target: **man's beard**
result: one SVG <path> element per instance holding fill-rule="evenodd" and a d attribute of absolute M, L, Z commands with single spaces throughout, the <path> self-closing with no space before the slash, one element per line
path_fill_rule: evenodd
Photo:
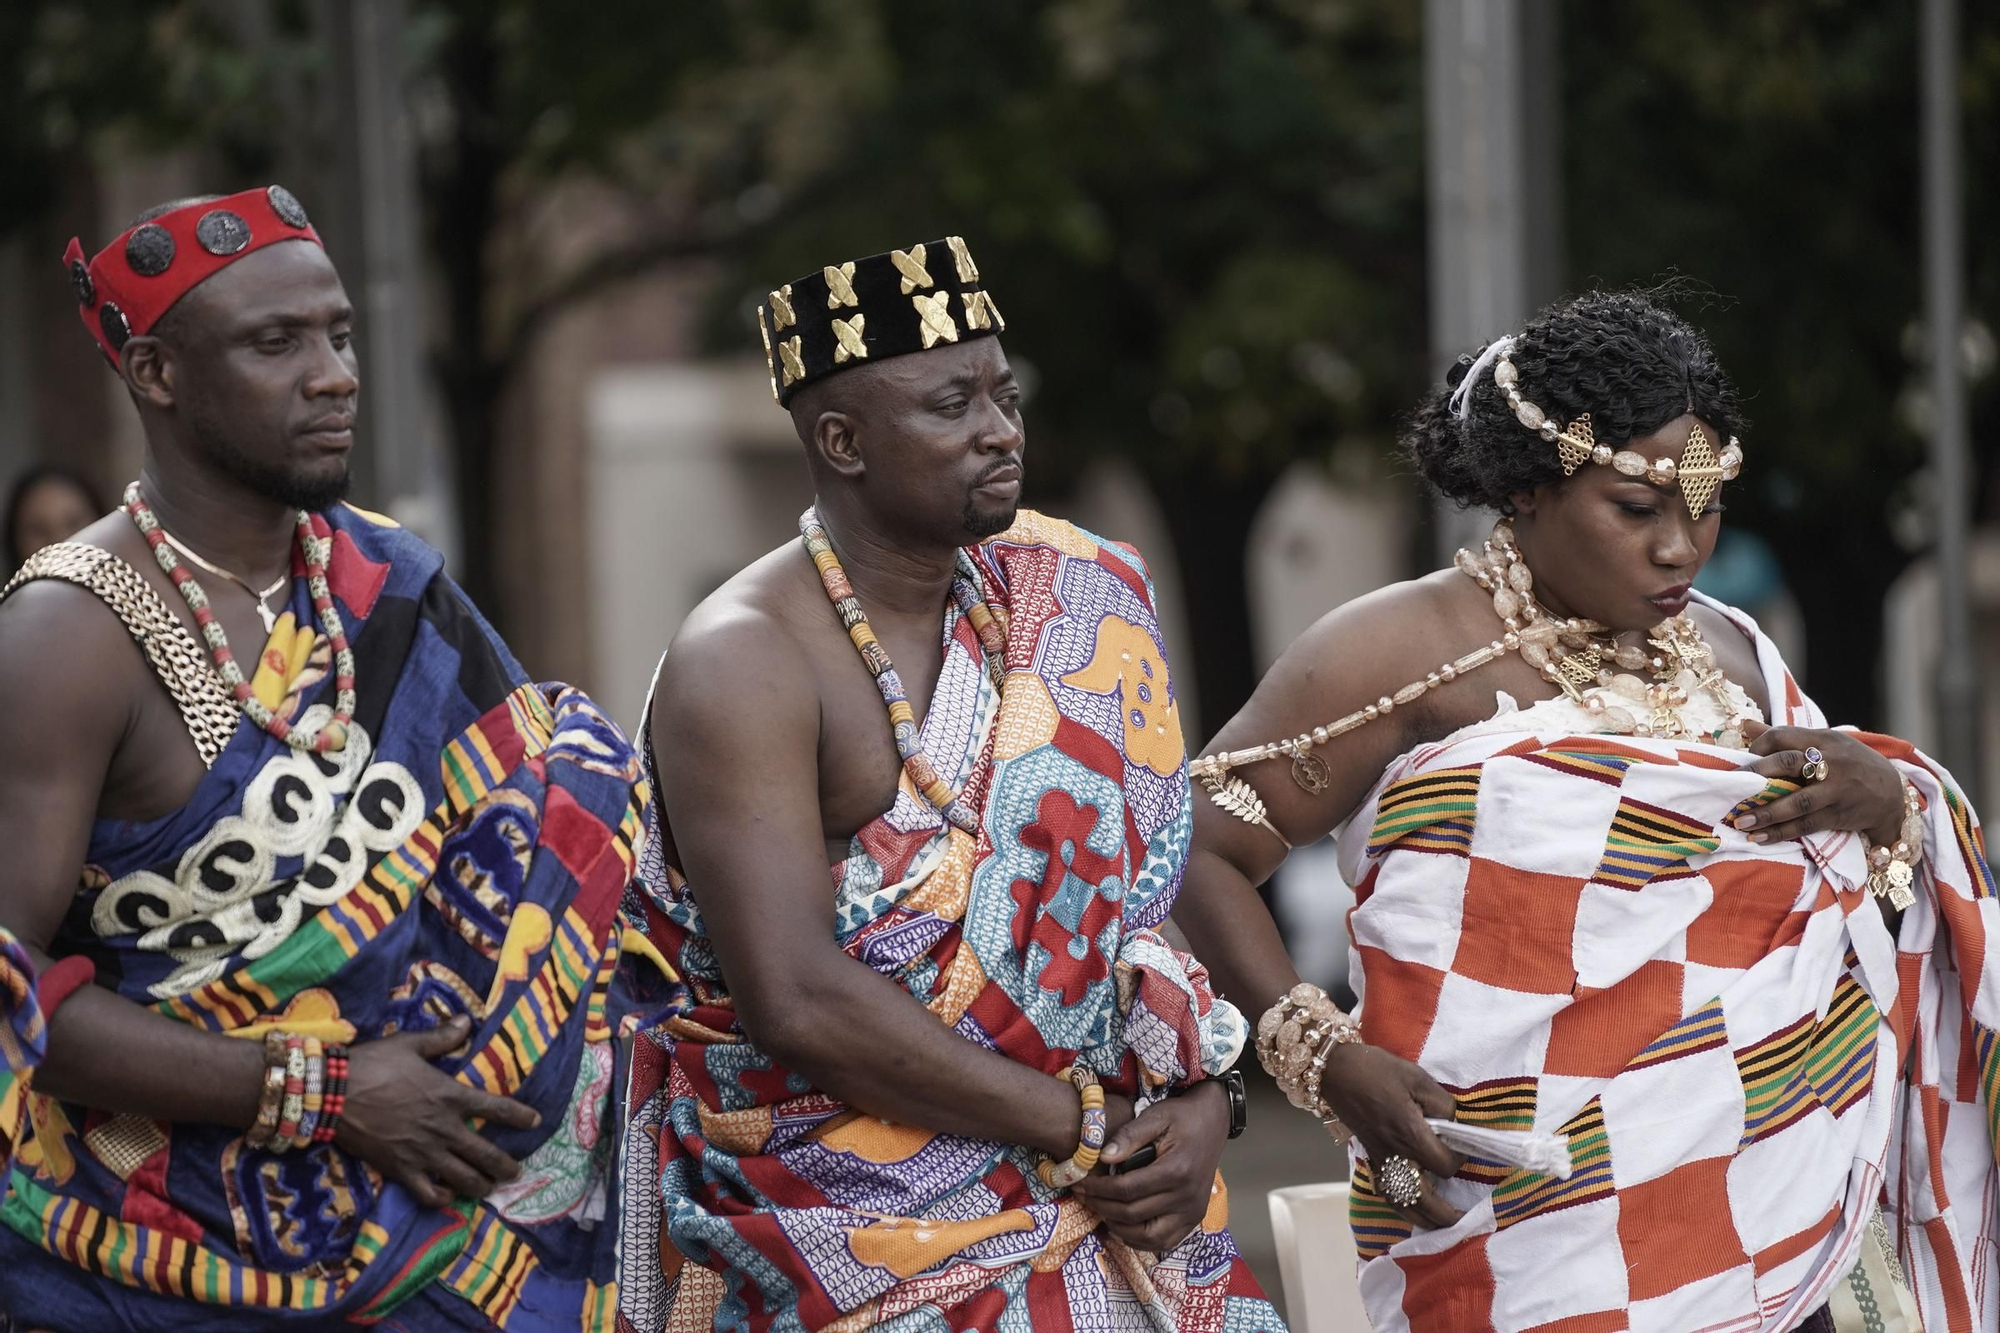
<path fill-rule="evenodd" d="M 289 508 L 315 512 L 328 509 L 345 499 L 351 487 L 351 471 L 344 456 L 330 456 L 329 463 L 338 463 L 338 468 L 316 473 L 288 465 L 284 460 L 255 455 L 241 448 L 227 431 L 204 413 L 191 414 L 190 424 L 203 453 L 232 480 L 259 497 Z"/>
<path fill-rule="evenodd" d="M 1019 503 L 1009 505 L 1003 510 L 982 510 L 969 495 L 961 517 L 961 528 L 976 541 L 991 537 L 1005 531 L 1015 523 Z"/>

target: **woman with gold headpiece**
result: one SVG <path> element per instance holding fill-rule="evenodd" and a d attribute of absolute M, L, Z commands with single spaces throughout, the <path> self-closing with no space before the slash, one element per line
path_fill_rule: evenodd
<path fill-rule="evenodd" d="M 1490 537 L 1443 570 L 1338 607 L 1292 645 L 1191 771 L 1207 791 L 1176 916 L 1224 993 L 1260 1020 L 1256 1048 L 1292 1101 L 1355 1139 L 1352 1212 L 1363 1296 L 1376 1329 L 1830 1329 L 1843 1306 L 1914 1299 L 1927 1328 L 1995 1328 L 1994 1301 L 1975 1277 L 1993 1240 L 1993 1119 L 2000 976 L 1983 965 L 1997 907 L 1974 816 L 1943 769 L 1900 740 L 1829 727 L 1751 619 L 1691 588 L 1716 540 L 1727 486 L 1746 464 L 1734 390 L 1702 335 L 1644 296 L 1592 293 L 1555 307 L 1461 362 L 1412 422 L 1408 449 L 1442 495 L 1499 513 Z M 1253 890 L 1297 847 L 1334 832 L 1358 903 L 1350 918 L 1356 1017 L 1298 978 Z M 1887 1266 L 1900 1260 L 1912 1291 L 1891 1295 Z"/>

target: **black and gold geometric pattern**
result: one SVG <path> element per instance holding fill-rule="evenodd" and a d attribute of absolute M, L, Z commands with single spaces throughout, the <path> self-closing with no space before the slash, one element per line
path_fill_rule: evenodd
<path fill-rule="evenodd" d="M 757 311 L 775 400 L 786 406 L 798 388 L 853 366 L 999 333 L 1006 325 L 990 294 L 980 285 L 979 272 L 962 237 L 952 236 L 821 269 L 771 291 Z"/>

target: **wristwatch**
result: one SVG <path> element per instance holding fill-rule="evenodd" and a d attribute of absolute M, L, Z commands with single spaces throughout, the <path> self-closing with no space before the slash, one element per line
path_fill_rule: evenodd
<path fill-rule="evenodd" d="M 1220 1080 L 1228 1101 L 1229 1113 L 1229 1128 L 1227 1137 L 1232 1140 L 1242 1135 L 1247 1127 L 1247 1096 L 1244 1078 L 1240 1070 L 1230 1069 Z"/>

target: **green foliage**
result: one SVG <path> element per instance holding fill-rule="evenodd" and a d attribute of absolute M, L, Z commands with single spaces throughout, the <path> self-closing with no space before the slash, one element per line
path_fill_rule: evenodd
<path fill-rule="evenodd" d="M 653 263 L 704 256 L 718 276 L 702 330 L 712 351 L 755 348 L 749 309 L 768 287 L 826 262 L 946 233 L 966 235 L 1009 322 L 1009 350 L 1038 374 L 1032 421 L 1038 480 L 1058 484 L 1090 457 L 1116 450 L 1140 458 L 1167 502 L 1205 638 L 1230 641 L 1200 663 L 1206 692 L 1241 639 L 1240 534 L 1269 480 L 1295 459 L 1386 450 L 1427 380 L 1420 6 L 1398 0 L 714 0 L 666 6 L 555 0 L 411 0 L 406 46 L 427 207 L 443 222 L 428 233 L 450 312 L 440 369 L 474 508 L 496 429 L 490 403 L 551 312 Z M 1747 6 L 1728 0 L 1567 1 L 1561 18 L 1561 78 L 1570 286 L 1646 284 L 1676 273 L 1702 285 L 1676 299 L 1713 337 L 1746 396 L 1750 469 L 1730 516 L 1772 538 L 1813 624 L 1812 682 L 1838 713 L 1871 716 L 1873 636 L 1851 634 L 1908 557 L 1891 530 L 1924 509 L 1908 480 L 1921 469 L 1920 374 L 1905 333 L 1922 318 L 1914 17 L 1909 7 L 1794 0 Z M 324 94 L 323 7 L 168 0 L 19 0 L 0 7 L 0 233 L 44 208 L 66 168 L 108 131 L 142 145 L 199 143 L 246 173 L 277 158 L 293 111 Z M 1991 321 L 2000 302 L 2000 262 L 1983 229 L 2000 175 L 2000 7 L 1961 4 L 1971 313 Z M 555 184 L 582 179 L 613 188 L 638 220 L 602 253 L 497 265 L 491 246 Z M 2000 406 L 1991 378 L 1975 394 L 1975 439 L 1992 442 Z M 1233 706 L 1241 679 L 1204 701 L 1212 714 Z"/>
<path fill-rule="evenodd" d="M 203 143 L 221 160 L 247 172 L 269 161 L 274 127 L 258 112 L 273 85 L 297 74 L 297 64 L 312 60 L 305 46 L 268 46 L 272 59 L 254 54 L 203 5 L 160 0 L 15 0 L 0 7 L 0 235 L 16 229 L 44 214 L 68 173 L 89 163 L 100 136 L 114 131 L 139 150 Z M 273 34 L 302 31 L 298 6 L 274 4 L 261 16 Z"/>
<path fill-rule="evenodd" d="M 1745 481 L 1726 495 L 1730 521 L 1769 538 L 1807 615 L 1809 684 L 1829 712 L 1847 721 L 1875 718 L 1880 599 L 1910 557 L 1891 532 L 1910 519 L 1921 539 L 1928 497 L 1912 488 L 1928 454 L 1909 403 L 1920 400 L 1924 368 L 1906 350 L 1907 332 L 1923 323 L 1918 72 L 1913 6 L 1857 6 L 1814 0 L 1765 5 L 1657 0 L 1611 6 L 1572 1 L 1564 7 L 1562 45 L 1570 270 L 1576 285 L 1647 284 L 1674 270 L 1709 289 L 1676 302 L 1712 338 L 1742 393 L 1749 422 Z M 2000 297 L 2000 260 L 1982 223 L 1995 207 L 2000 138 L 1991 132 L 2000 85 L 2000 9 L 1961 4 L 1969 314 L 1993 322 Z M 1991 378 L 1974 387 L 1974 437 L 1990 473 L 2000 399 Z"/>
<path fill-rule="evenodd" d="M 799 206 L 732 254 L 709 333 L 716 347 L 755 346 L 747 310 L 760 290 L 831 260 L 942 234 L 965 234 L 1009 322 L 1009 350 L 1041 371 L 1032 422 L 1043 476 L 1102 450 L 1132 451 L 1155 469 L 1270 479 L 1295 457 L 1321 457 L 1346 436 L 1384 444 L 1423 382 L 1421 115 L 1414 20 L 1407 5 L 1358 1 L 1254 7 L 1201 0 L 1064 0 L 944 8 L 901 0 L 843 6 L 864 30 L 879 32 L 891 79 L 848 117 L 830 160 L 798 187 Z"/>

